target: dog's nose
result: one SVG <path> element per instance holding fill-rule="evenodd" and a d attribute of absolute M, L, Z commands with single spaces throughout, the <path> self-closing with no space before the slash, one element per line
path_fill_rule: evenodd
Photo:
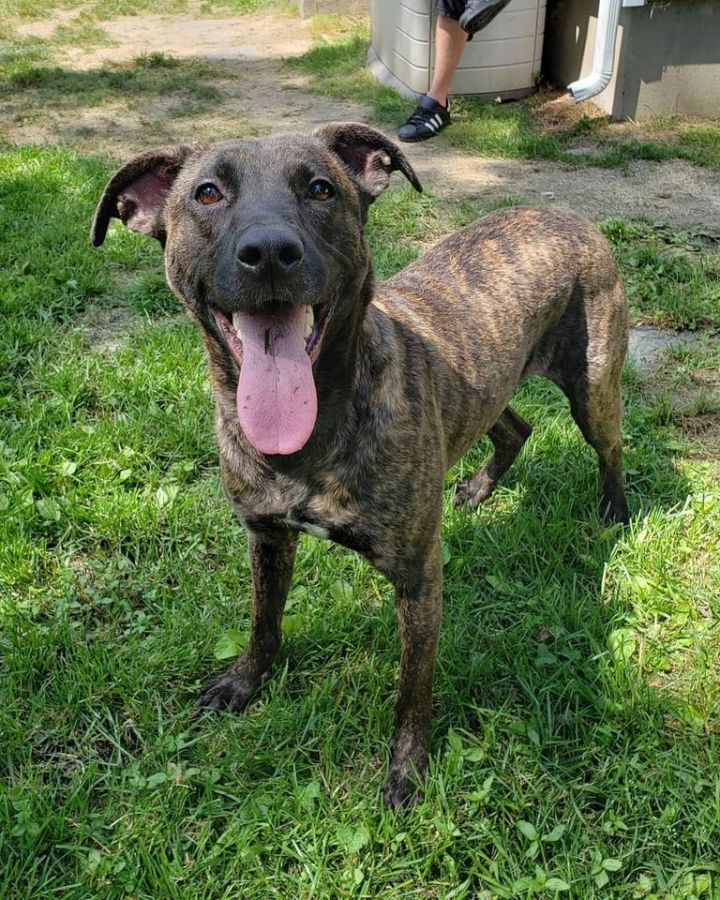
<path fill-rule="evenodd" d="M 250 274 L 260 277 L 269 275 L 276 278 L 286 276 L 302 261 L 304 254 L 303 244 L 292 233 L 284 229 L 265 227 L 251 229 L 244 234 L 237 249 L 237 258 L 243 270 Z"/>

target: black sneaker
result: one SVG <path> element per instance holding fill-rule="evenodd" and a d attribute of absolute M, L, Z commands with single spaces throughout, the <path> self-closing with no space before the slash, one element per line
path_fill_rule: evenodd
<path fill-rule="evenodd" d="M 471 36 L 488 25 L 508 4 L 511 0 L 468 0 L 466 8 L 459 20 L 460 26 Z"/>
<path fill-rule="evenodd" d="M 449 102 L 447 107 L 443 106 L 427 95 L 422 95 L 416 108 L 405 124 L 399 129 L 398 136 L 399 140 L 405 142 L 415 142 L 425 140 L 432 137 L 451 123 L 449 108 Z"/>

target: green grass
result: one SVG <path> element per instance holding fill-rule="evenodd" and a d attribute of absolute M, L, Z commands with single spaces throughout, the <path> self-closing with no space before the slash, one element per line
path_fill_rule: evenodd
<path fill-rule="evenodd" d="M 710 328 L 720 330 L 720 249 L 717 236 L 697 230 L 693 232 L 676 232 L 644 222 L 630 222 L 626 220 L 608 220 L 599 226 L 613 246 L 624 276 L 630 308 L 636 319 L 679 328 Z"/>
<path fill-rule="evenodd" d="M 4 18 L 37 19 L 46 18 L 61 10 L 81 10 L 82 18 L 100 21 L 122 16 L 142 14 L 162 14 L 169 15 L 188 12 L 191 8 L 190 0 L 0 0 L 0 15 Z M 200 12 L 204 14 L 220 13 L 224 15 L 231 14 L 241 15 L 266 11 L 280 12 L 289 14 L 293 7 L 289 0 L 204 0 L 200 5 Z"/>
<path fill-rule="evenodd" d="M 382 579 L 351 553 L 304 537 L 284 627 L 285 643 L 276 672 L 245 717 L 194 717 L 193 702 L 200 684 L 246 631 L 250 583 L 244 539 L 219 488 L 209 386 L 199 338 L 162 282 L 158 245 L 114 226 L 101 250 L 92 250 L 87 235 L 92 208 L 111 169 L 107 162 L 62 149 L 23 148 L 0 159 L 0 294 L 3 304 L 0 365 L 0 897 L 16 898 L 407 897 L 715 897 L 720 889 L 719 726 L 720 502 L 718 461 L 681 427 L 638 373 L 628 370 L 625 436 L 632 528 L 605 530 L 595 516 L 596 468 L 557 391 L 541 381 L 522 388 L 516 408 L 537 426 L 532 439 L 490 504 L 476 513 L 447 507 L 443 533 L 446 601 L 436 686 L 431 775 L 424 803 L 395 817 L 380 807 L 399 657 L 390 589 Z M 398 269 L 453 218 L 434 198 L 400 189 L 373 208 L 370 229 L 383 277 Z M 714 345 L 670 366 L 711 370 L 720 348 Z M 93 343 L 89 321 L 117 323 L 114 342 Z M 447 483 L 479 463 L 484 445 L 463 459 Z M 691 304 L 694 281 L 681 294 Z"/>
<path fill-rule="evenodd" d="M 479 154 L 496 157 L 559 160 L 570 164 L 615 167 L 625 167 L 634 160 L 660 160 L 679 158 L 720 170 L 720 119 L 699 124 L 664 117 L 643 126 L 649 130 L 661 128 L 670 135 L 637 137 L 624 131 L 618 132 L 605 119 L 584 117 L 562 129 L 551 132 L 545 129 L 537 116 L 538 105 L 536 98 L 505 105 L 460 97 L 453 105 L 453 125 L 439 136 L 439 141 Z M 370 104 L 378 121 L 398 126 L 408 115 L 412 106 L 394 91 L 379 84 L 366 68 L 366 57 L 369 35 L 366 25 L 358 22 L 351 31 L 321 37 L 316 46 L 300 57 L 288 60 L 287 65 L 308 76 L 312 89 L 326 95 Z M 578 155 L 568 152 L 579 145 L 590 148 L 590 153 Z"/>

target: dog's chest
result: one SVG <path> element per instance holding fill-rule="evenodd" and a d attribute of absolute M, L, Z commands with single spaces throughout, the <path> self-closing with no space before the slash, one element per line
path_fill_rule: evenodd
<path fill-rule="evenodd" d="M 225 475 L 225 486 L 238 516 L 248 530 L 256 535 L 271 538 L 281 531 L 288 529 L 308 534 L 316 538 L 329 540 L 366 555 L 370 555 L 380 536 L 374 533 L 372 511 L 364 508 L 365 503 L 348 490 L 337 473 L 325 473 L 322 482 L 315 478 L 300 478 L 284 475 L 272 479 L 238 480 Z"/>
<path fill-rule="evenodd" d="M 328 540 L 364 554 L 371 553 L 374 543 L 370 529 L 360 520 L 348 516 L 324 517 L 306 509 L 291 509 L 285 513 L 277 515 L 242 515 L 244 524 L 250 531 L 258 535 L 270 535 L 286 528 L 308 534 L 316 538 Z"/>
<path fill-rule="evenodd" d="M 314 537 L 322 539 L 329 539 L 331 531 L 328 526 L 306 520 L 296 519 L 289 516 L 279 520 L 279 524 L 287 526 L 292 529 L 302 531 Z"/>
<path fill-rule="evenodd" d="M 368 553 L 372 548 L 373 542 L 370 524 L 360 505 L 347 496 L 339 497 L 336 492 L 320 492 L 293 490 L 288 484 L 285 490 L 267 492 L 260 503 L 241 503 L 236 504 L 236 510 L 247 528 L 258 535 L 275 533 L 288 528 L 305 533 L 319 539 L 329 540 L 362 553 Z"/>

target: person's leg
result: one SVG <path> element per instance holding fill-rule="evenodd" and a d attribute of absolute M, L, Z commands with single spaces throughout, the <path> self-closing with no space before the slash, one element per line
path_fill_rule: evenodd
<path fill-rule="evenodd" d="M 435 65 L 431 82 L 427 95 L 443 106 L 447 107 L 448 93 L 452 80 L 468 39 L 468 35 L 460 26 L 458 20 L 445 16 L 438 16 L 436 23 Z"/>
<path fill-rule="evenodd" d="M 414 112 L 398 132 L 399 139 L 406 142 L 421 141 L 431 137 L 450 124 L 451 120 L 448 106 L 448 92 L 465 45 L 470 38 L 457 22 L 465 9 L 465 0 L 436 0 L 435 62 L 430 86 L 427 93 L 422 95 Z"/>

